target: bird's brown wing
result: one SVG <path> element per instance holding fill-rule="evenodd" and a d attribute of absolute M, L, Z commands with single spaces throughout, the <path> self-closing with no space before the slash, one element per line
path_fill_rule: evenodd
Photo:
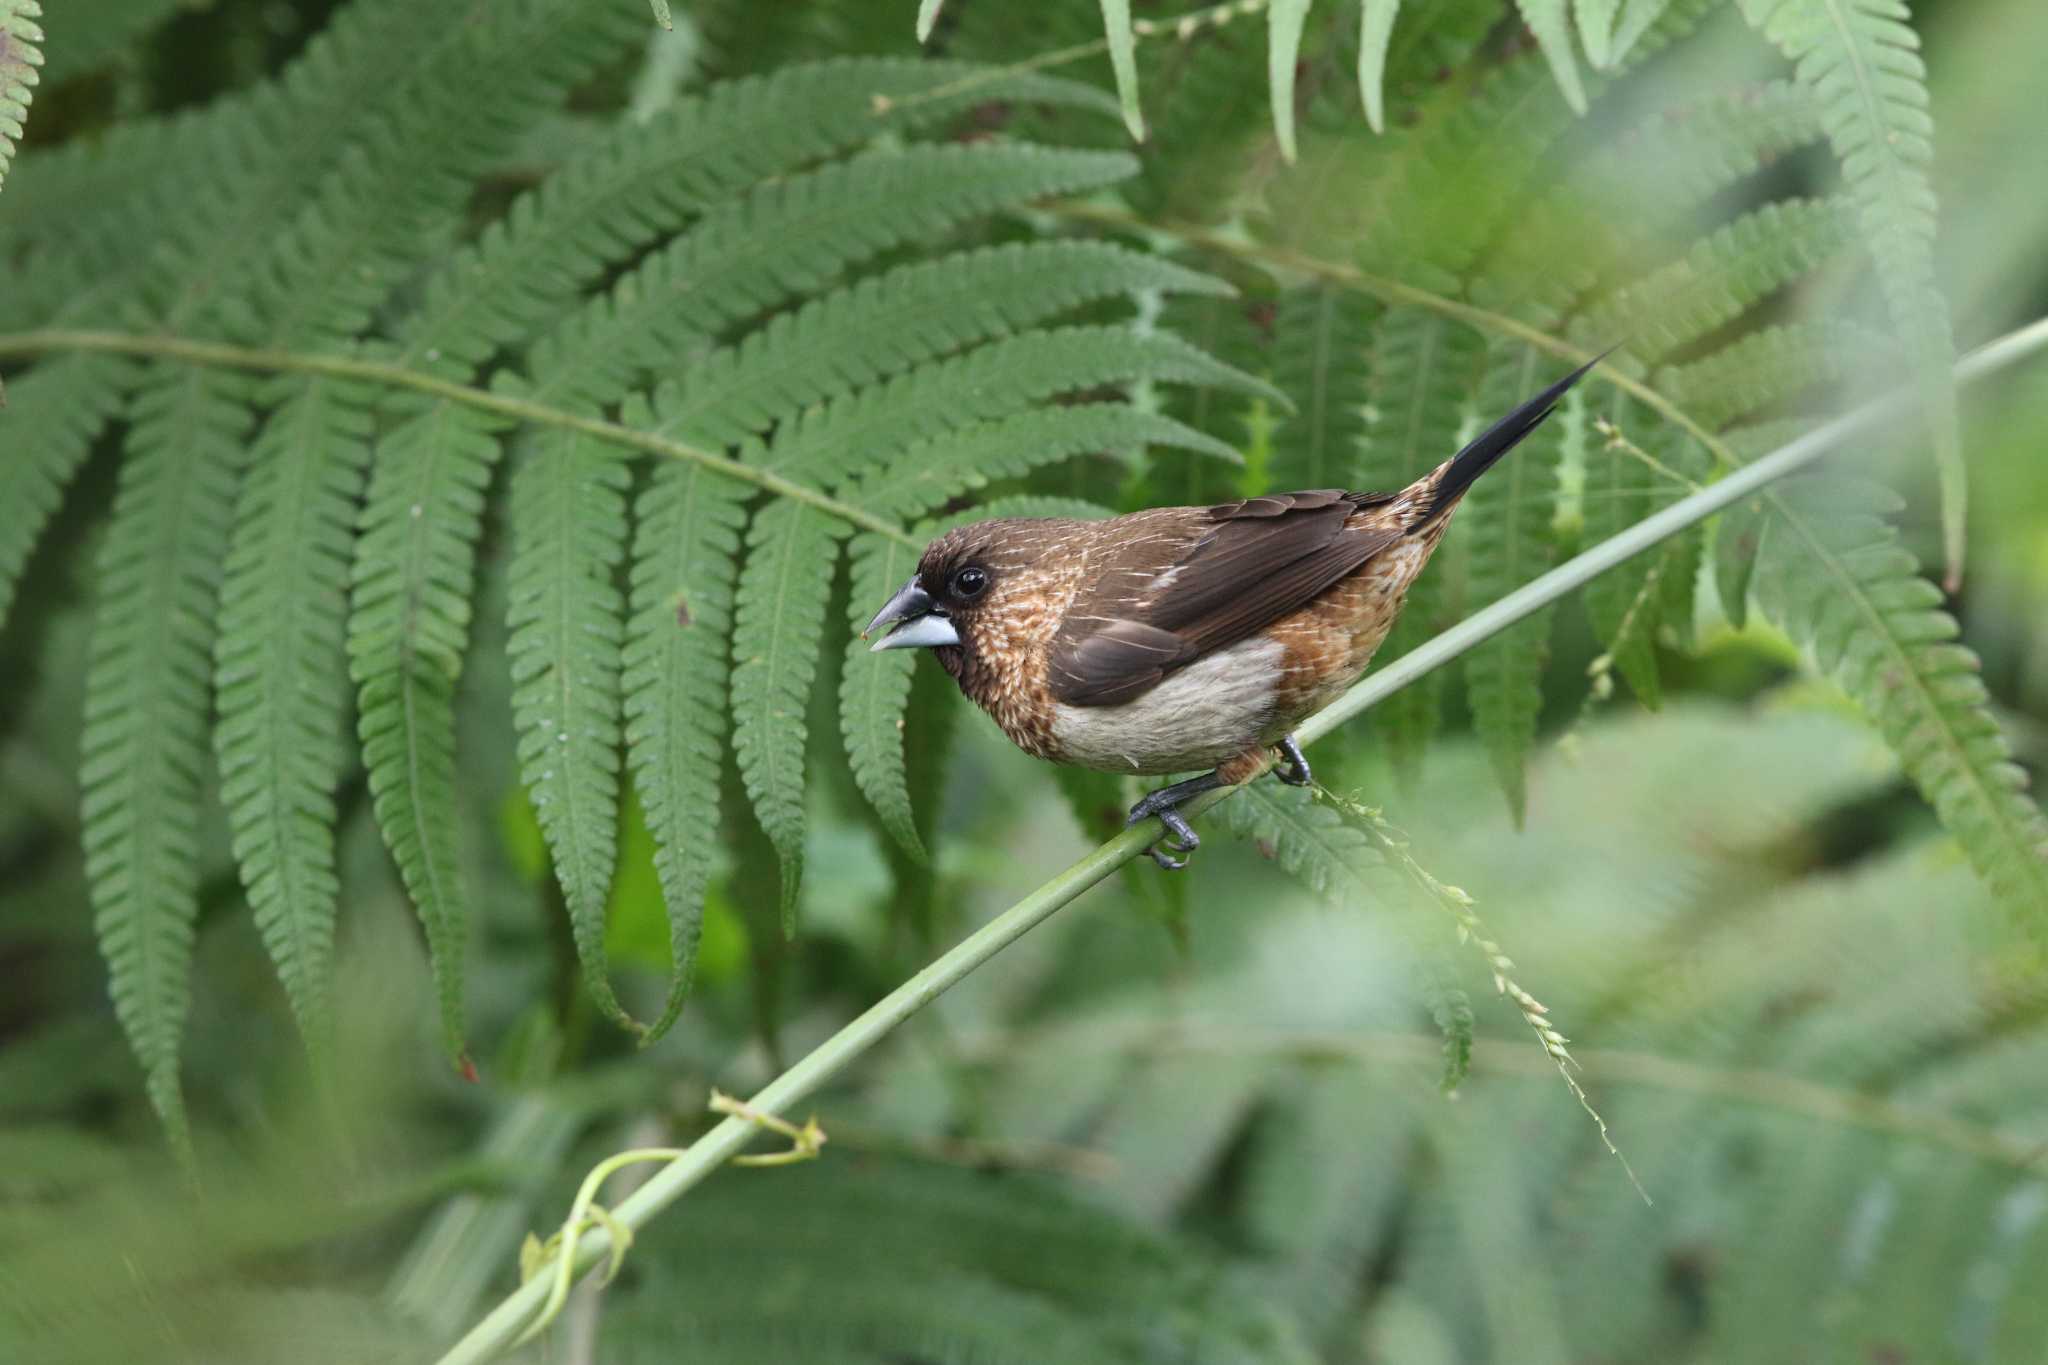
<path fill-rule="evenodd" d="M 1391 495 L 1351 494 L 1335 489 L 1263 496 L 1205 509 L 1186 509 L 1179 518 L 1132 537 L 1090 568 L 1091 579 L 1070 605 L 1049 654 L 1049 679 L 1055 700 L 1080 707 L 1111 705 L 1134 700 L 1177 669 L 1246 638 L 1296 610 L 1400 537 L 1401 530 L 1346 527 L 1346 520 L 1361 507 L 1383 502 Z"/>

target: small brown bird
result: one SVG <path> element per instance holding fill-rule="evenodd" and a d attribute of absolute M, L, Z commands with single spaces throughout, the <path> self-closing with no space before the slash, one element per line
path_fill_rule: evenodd
<path fill-rule="evenodd" d="M 1015 744 L 1035 757 L 1118 773 L 1165 774 L 1207 767 L 1214 771 L 1152 792 L 1131 809 L 1128 824 L 1156 816 L 1173 839 L 1149 851 L 1162 868 L 1179 869 L 1200 841 L 1177 807 L 1200 792 L 1247 780 L 1276 746 L 1284 758 L 1275 776 L 1302 786 L 1311 781 L 1308 763 L 1289 732 L 1297 723 L 1340 695 L 1364 673 L 1469 485 L 1536 428 L 1596 360 L 1519 406 L 1446 462 L 1398 492 L 1322 490 L 1267 495 L 1209 507 L 1159 507 L 1097 522 L 1060 519 L 995 519 L 953 529 L 928 545 L 913 576 L 876 614 L 863 635 L 892 627 L 873 649 L 926 647 Z"/>

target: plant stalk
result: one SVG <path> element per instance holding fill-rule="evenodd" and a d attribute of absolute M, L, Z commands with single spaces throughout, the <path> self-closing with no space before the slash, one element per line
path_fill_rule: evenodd
<path fill-rule="evenodd" d="M 1817 460 L 1854 437 L 1913 409 L 1911 394 L 1896 394 L 1829 422 L 1554 568 L 1367 678 L 1296 730 L 1300 741 L 1312 741 L 1595 577 Z M 1148 826 L 1125 830 L 1006 910 L 849 1023 L 752 1097 L 751 1108 L 782 1116 L 915 1013 L 1150 845 L 1158 832 Z M 636 1230 L 744 1148 L 760 1128 L 747 1120 L 728 1117 L 611 1211 L 616 1222 Z M 547 1279 L 539 1276 L 516 1289 L 439 1360 L 439 1365 L 476 1365 L 495 1358 L 517 1338 L 548 1294 Z M 1988 376 L 2048 347 L 2048 318 L 2042 318 L 1976 350 L 1955 367 L 1958 385 Z M 580 1241 L 575 1272 L 578 1276 L 610 1254 L 609 1231 L 597 1227 Z M 1194 816 L 1235 793 L 1230 787 L 1201 795 L 1183 809 Z"/>

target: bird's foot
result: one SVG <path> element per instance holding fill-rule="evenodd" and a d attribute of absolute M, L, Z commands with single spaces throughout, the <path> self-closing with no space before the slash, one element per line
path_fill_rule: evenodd
<path fill-rule="evenodd" d="M 1225 784 L 1214 772 L 1196 778 L 1173 784 L 1148 794 L 1132 807 L 1127 818 L 1127 828 L 1156 817 L 1170 837 L 1162 839 L 1147 849 L 1149 856 L 1164 870 L 1180 870 L 1187 866 L 1190 857 L 1173 858 L 1172 853 L 1191 855 L 1200 845 L 1200 839 L 1178 808 L 1181 802 Z"/>
<path fill-rule="evenodd" d="M 1284 760 L 1273 769 L 1274 776 L 1284 784 L 1305 787 L 1313 784 L 1313 776 L 1308 762 L 1298 743 L 1291 734 L 1279 740 L 1278 745 Z"/>

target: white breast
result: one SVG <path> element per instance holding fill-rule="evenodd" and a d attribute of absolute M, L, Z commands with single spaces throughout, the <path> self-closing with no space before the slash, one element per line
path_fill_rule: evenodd
<path fill-rule="evenodd" d="M 1258 742 L 1273 715 L 1275 688 L 1281 674 L 1282 643 L 1255 636 L 1181 669 L 1139 698 L 1120 705 L 1096 708 L 1056 704 L 1052 729 L 1063 761 L 1112 772 L 1159 774 L 1211 768 Z"/>

